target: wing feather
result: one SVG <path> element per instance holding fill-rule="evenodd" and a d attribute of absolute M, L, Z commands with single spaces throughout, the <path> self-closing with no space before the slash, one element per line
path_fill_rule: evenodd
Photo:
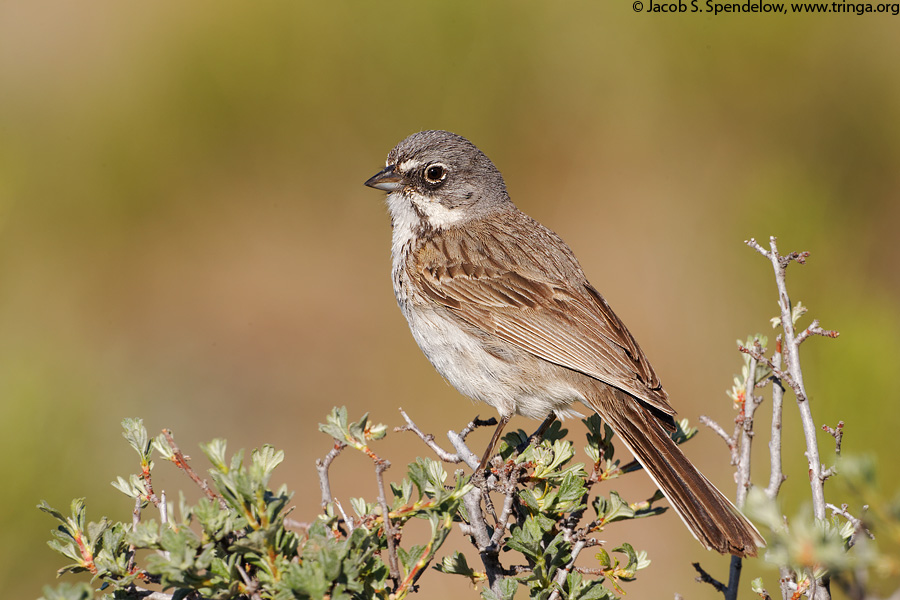
<path fill-rule="evenodd" d="M 666 414 L 674 414 L 658 378 L 637 343 L 600 294 L 588 282 L 570 250 L 555 234 L 521 214 L 528 222 L 517 220 L 500 230 L 481 232 L 461 230 L 441 233 L 440 242 L 425 240 L 413 254 L 412 275 L 418 278 L 421 290 L 433 300 L 445 306 L 464 321 L 542 359 L 582 373 L 627 392 Z M 529 227 L 528 235 L 544 236 L 544 243 L 520 244 L 521 236 L 515 235 L 515 227 Z"/>

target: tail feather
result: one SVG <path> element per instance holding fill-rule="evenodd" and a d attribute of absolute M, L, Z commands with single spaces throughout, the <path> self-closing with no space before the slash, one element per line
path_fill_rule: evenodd
<path fill-rule="evenodd" d="M 613 429 L 661 490 L 690 531 L 706 547 L 722 553 L 746 557 L 756 556 L 758 548 L 765 546 L 765 541 L 756 529 L 721 492 L 698 471 L 664 430 L 665 424 L 640 401 L 617 389 L 604 386 L 595 397 L 590 399 L 591 406 Z"/>

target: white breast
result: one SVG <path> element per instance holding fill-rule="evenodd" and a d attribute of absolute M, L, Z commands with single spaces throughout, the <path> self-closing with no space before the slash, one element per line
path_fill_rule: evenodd
<path fill-rule="evenodd" d="M 387 196 L 393 227 L 392 250 L 392 266 L 395 295 L 417 344 L 438 372 L 461 393 L 468 397 L 494 406 L 502 415 L 519 414 L 538 419 L 545 417 L 552 408 L 561 416 L 577 414 L 567 408 L 575 401 L 583 401 L 583 397 L 573 386 L 553 372 L 557 367 L 541 361 L 529 361 L 529 368 L 548 372 L 523 374 L 523 365 L 515 360 L 503 360 L 485 351 L 480 340 L 467 332 L 443 309 L 411 292 L 405 265 L 409 253 L 414 246 L 414 237 L 420 218 L 411 205 L 409 199 L 398 192 Z"/>

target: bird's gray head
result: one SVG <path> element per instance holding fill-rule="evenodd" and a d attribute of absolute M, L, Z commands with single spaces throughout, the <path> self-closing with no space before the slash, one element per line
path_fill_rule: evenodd
<path fill-rule="evenodd" d="M 448 131 L 424 131 L 409 136 L 389 152 L 385 168 L 367 181 L 365 185 L 389 192 L 388 203 L 394 221 L 412 216 L 404 213 L 411 212 L 420 220 L 437 229 L 478 218 L 509 205 L 509 200 L 502 176 L 489 158 L 467 139 Z"/>

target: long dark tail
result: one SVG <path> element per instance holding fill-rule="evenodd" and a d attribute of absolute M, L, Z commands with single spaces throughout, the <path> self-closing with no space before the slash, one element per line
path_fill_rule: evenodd
<path fill-rule="evenodd" d="M 719 490 L 708 481 L 692 464 L 667 434 L 659 417 L 640 401 L 617 389 L 603 386 L 595 397 L 590 399 L 593 408 L 613 429 L 658 486 L 691 532 L 706 548 L 743 557 L 756 556 L 758 548 L 765 545 L 765 541 L 756 529 Z"/>

